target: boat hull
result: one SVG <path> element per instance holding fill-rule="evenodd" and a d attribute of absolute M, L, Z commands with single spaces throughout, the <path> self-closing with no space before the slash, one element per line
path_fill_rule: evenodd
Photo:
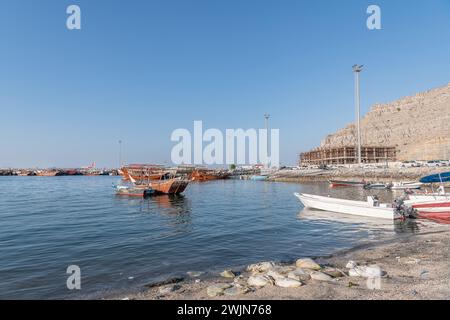
<path fill-rule="evenodd" d="M 134 187 L 132 188 L 117 188 L 116 191 L 116 195 L 119 196 L 141 197 L 145 197 L 147 196 L 154 195 L 155 191 L 151 189 L 146 188 L 142 188 Z"/>
<path fill-rule="evenodd" d="M 365 187 L 363 186 L 367 184 L 365 182 L 355 181 L 334 180 L 329 180 L 330 186 L 331 187 Z"/>
<path fill-rule="evenodd" d="M 224 172 L 217 172 L 209 170 L 194 170 L 191 175 L 191 180 L 194 181 L 207 181 L 220 180 L 225 179 L 229 177 L 229 174 Z"/>
<path fill-rule="evenodd" d="M 417 214 L 418 217 L 423 218 L 437 220 L 445 219 L 443 220 L 450 219 L 450 211 L 439 212 L 421 211 Z"/>
<path fill-rule="evenodd" d="M 352 215 L 392 220 L 397 219 L 393 208 L 376 207 L 370 206 L 368 202 L 354 201 L 342 199 L 337 199 L 296 193 L 295 195 L 303 204 L 307 208 L 322 210 Z"/>
<path fill-rule="evenodd" d="M 421 188 L 423 184 L 419 182 L 419 183 L 412 182 L 410 183 L 394 183 L 391 187 L 392 190 L 398 190 L 419 189 Z"/>
<path fill-rule="evenodd" d="M 183 192 L 186 188 L 189 182 L 188 180 L 179 178 L 175 178 L 171 179 L 151 182 L 148 184 L 148 188 L 149 187 L 157 192 L 157 193 L 162 194 L 179 194 Z"/>

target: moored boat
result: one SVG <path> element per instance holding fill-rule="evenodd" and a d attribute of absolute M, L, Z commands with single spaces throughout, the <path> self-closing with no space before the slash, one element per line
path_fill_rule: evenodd
<path fill-rule="evenodd" d="M 228 178 L 230 174 L 228 172 L 221 170 L 213 170 L 200 168 L 198 169 L 194 169 L 191 174 L 191 180 L 194 181 L 204 181 L 219 180 Z"/>
<path fill-rule="evenodd" d="M 346 214 L 366 217 L 386 219 L 391 219 L 391 220 L 404 218 L 404 215 L 391 205 L 389 204 L 380 204 L 375 197 L 368 197 L 366 202 L 319 196 L 307 194 L 303 194 L 295 193 L 295 195 L 303 204 L 307 208 L 309 208 Z"/>
<path fill-rule="evenodd" d="M 393 182 L 391 188 L 393 190 L 398 190 L 419 189 L 422 187 L 423 183 L 419 182 Z"/>
<path fill-rule="evenodd" d="M 115 186 L 116 191 L 116 195 L 121 196 L 122 196 L 144 197 L 153 195 L 156 193 L 154 189 L 148 188 L 144 188 L 133 186 L 128 186 L 118 185 L 120 186 Z"/>
<path fill-rule="evenodd" d="M 268 176 L 264 175 L 254 175 L 250 177 L 250 180 L 257 181 L 264 181 L 268 179 Z"/>
<path fill-rule="evenodd" d="M 152 179 L 148 179 L 148 177 L 142 176 L 138 180 L 129 174 L 128 168 L 124 167 L 120 171 L 125 181 L 131 181 L 135 188 L 142 189 L 152 189 L 157 194 L 178 194 L 183 193 L 189 183 L 189 180 L 182 177 L 172 177 L 168 174 L 163 175 L 160 180 Z"/>
<path fill-rule="evenodd" d="M 329 180 L 330 187 L 363 187 L 368 183 L 363 180 L 364 181 L 355 181 L 337 180 Z"/>
<path fill-rule="evenodd" d="M 157 181 L 151 181 L 147 186 L 154 190 L 155 190 L 156 193 L 167 194 L 179 194 L 183 192 L 186 188 L 189 182 L 188 180 L 181 177 L 178 177 L 170 179 Z"/>
<path fill-rule="evenodd" d="M 369 189 L 367 190 L 374 189 L 382 190 L 385 189 L 389 189 L 391 188 L 391 184 L 379 183 L 369 183 L 365 185 L 364 184 L 364 189 Z"/>
<path fill-rule="evenodd" d="M 442 172 L 444 173 L 440 173 L 432 175 L 427 176 L 420 179 L 419 181 L 422 183 L 428 184 L 433 183 L 441 183 L 450 182 L 450 172 Z"/>

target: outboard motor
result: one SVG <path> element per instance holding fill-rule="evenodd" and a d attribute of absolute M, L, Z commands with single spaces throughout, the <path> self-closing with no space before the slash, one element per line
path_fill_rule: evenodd
<path fill-rule="evenodd" d="M 399 216 L 403 219 L 409 219 L 407 218 L 413 219 L 417 218 L 417 210 L 404 204 L 404 198 L 400 197 L 400 198 L 395 199 L 393 205 L 395 215 Z"/>

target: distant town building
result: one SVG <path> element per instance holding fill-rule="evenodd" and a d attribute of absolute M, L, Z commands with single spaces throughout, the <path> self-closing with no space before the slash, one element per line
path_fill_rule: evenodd
<path fill-rule="evenodd" d="M 300 156 L 299 163 L 301 166 L 320 165 L 326 165 L 353 164 L 357 163 L 357 154 L 356 147 L 352 146 L 347 147 L 331 148 L 318 148 L 308 152 L 301 153 Z M 379 147 L 363 146 L 361 149 L 361 153 L 362 163 L 383 163 L 389 161 L 396 161 L 396 147 Z"/>

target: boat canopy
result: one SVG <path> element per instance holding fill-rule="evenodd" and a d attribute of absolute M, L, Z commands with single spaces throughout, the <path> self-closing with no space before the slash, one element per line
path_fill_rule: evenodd
<path fill-rule="evenodd" d="M 443 173 L 442 173 L 431 175 L 424 177 L 419 180 L 422 183 L 439 183 L 450 182 L 450 172 L 445 172 Z"/>

